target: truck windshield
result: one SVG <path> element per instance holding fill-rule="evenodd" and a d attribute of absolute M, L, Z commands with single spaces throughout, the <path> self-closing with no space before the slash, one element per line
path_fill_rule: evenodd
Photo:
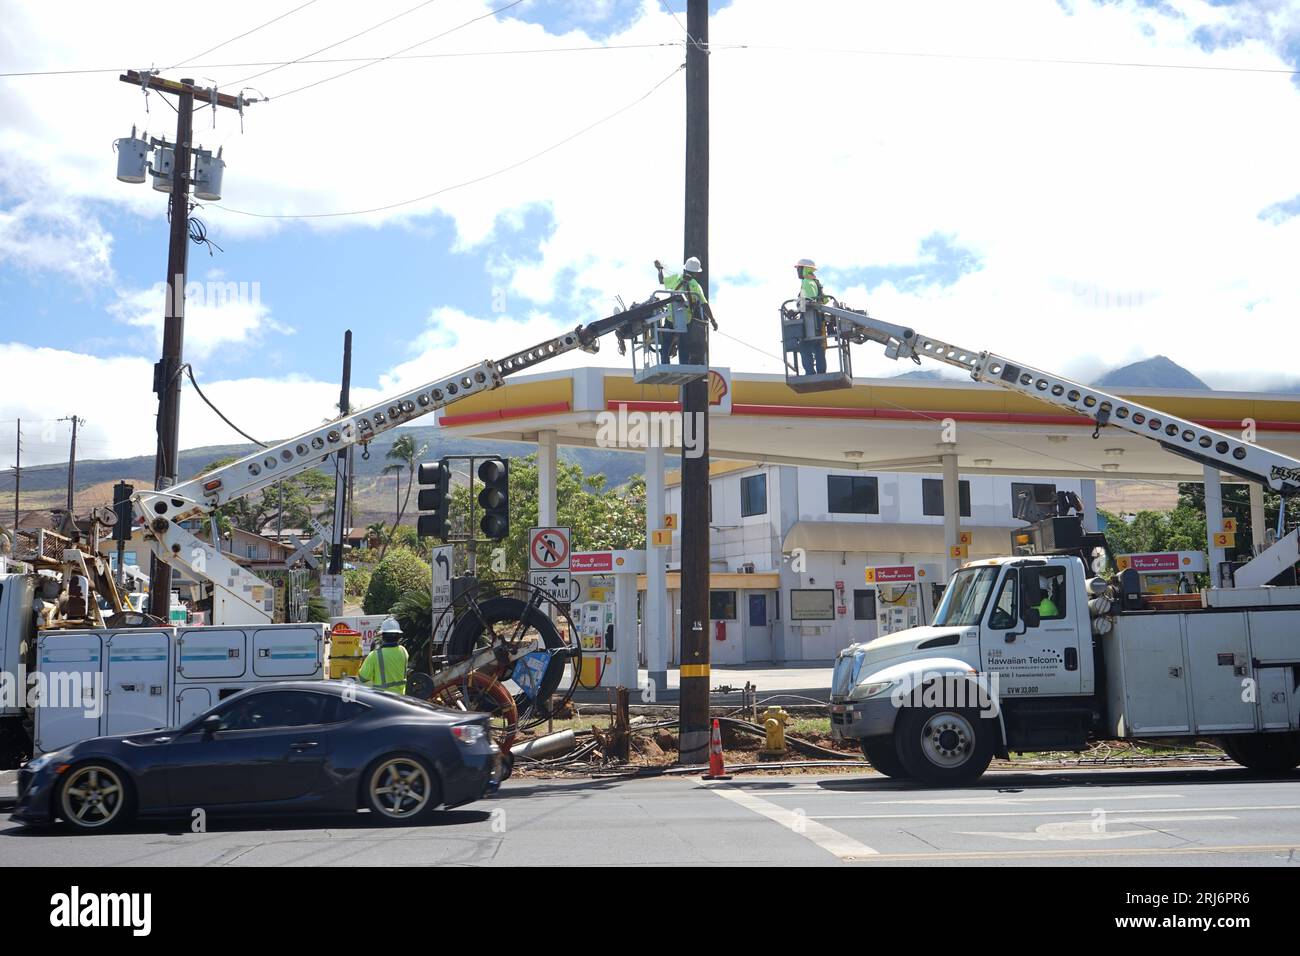
<path fill-rule="evenodd" d="M 995 566 L 961 569 L 953 577 L 945 591 L 934 618 L 934 626 L 972 626 L 978 624 L 983 609 L 999 573 L 999 568 Z"/>

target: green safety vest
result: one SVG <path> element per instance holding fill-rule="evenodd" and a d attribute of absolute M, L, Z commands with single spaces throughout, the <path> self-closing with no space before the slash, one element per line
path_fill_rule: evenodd
<path fill-rule="evenodd" d="M 823 304 L 827 302 L 828 298 L 824 292 L 821 284 L 814 274 L 804 268 L 801 284 L 801 295 L 806 301 L 817 304 Z M 825 333 L 825 319 L 820 313 L 817 317 L 816 329 L 818 336 Z"/>
<path fill-rule="evenodd" d="M 407 650 L 399 644 L 394 646 L 382 646 L 374 648 L 365 658 L 359 672 L 360 679 L 365 684 L 400 695 L 406 695 L 406 675 L 409 656 Z"/>
<path fill-rule="evenodd" d="M 663 287 L 669 291 L 677 291 L 683 287 L 690 306 L 692 316 L 697 319 L 702 319 L 702 314 L 700 308 L 701 304 L 707 304 L 707 300 L 700 285 L 696 279 L 679 274 L 673 274 L 665 278 Z"/>
<path fill-rule="evenodd" d="M 1050 618 L 1055 617 L 1059 614 L 1059 610 L 1053 601 L 1048 597 L 1044 596 L 1041 600 L 1038 609 L 1041 618 Z"/>

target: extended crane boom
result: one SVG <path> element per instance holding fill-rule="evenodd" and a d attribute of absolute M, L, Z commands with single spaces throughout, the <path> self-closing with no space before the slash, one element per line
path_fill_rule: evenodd
<path fill-rule="evenodd" d="M 342 416 L 295 437 L 263 448 L 231 463 L 165 489 L 139 491 L 133 497 L 135 516 L 144 521 L 147 540 L 163 561 L 181 565 L 213 586 L 213 621 L 230 624 L 253 624 L 270 622 L 272 606 L 271 588 L 211 544 L 200 539 L 177 522 L 211 513 L 216 508 L 321 464 L 331 455 L 351 445 L 368 442 L 384 432 L 472 396 L 502 386 L 506 377 L 573 350 L 598 351 L 600 338 L 614 331 L 622 341 L 660 320 L 678 293 L 658 292 L 647 301 L 495 361 L 487 360 L 349 415 Z"/>
<path fill-rule="evenodd" d="M 841 306 L 808 302 L 805 307 L 834 320 L 835 332 L 842 340 L 857 342 L 872 341 L 884 345 L 887 358 L 910 358 L 919 364 L 923 356 L 964 370 L 975 380 L 1025 394 L 1048 404 L 1089 417 L 1095 422 L 1094 438 L 1107 425 L 1156 442 L 1170 452 L 1261 485 L 1286 497 L 1300 492 L 1300 460 L 1196 423 L 1024 364 L 992 352 L 965 349 Z M 1284 536 L 1280 531 L 1276 542 L 1237 573 L 1237 586 L 1255 586 L 1266 582 L 1300 558 L 1300 528 Z"/>

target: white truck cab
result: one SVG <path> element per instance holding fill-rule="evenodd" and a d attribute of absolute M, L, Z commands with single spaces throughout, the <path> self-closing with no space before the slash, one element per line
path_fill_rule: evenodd
<path fill-rule="evenodd" d="M 1300 764 L 1300 596 L 1293 587 L 1204 593 L 1197 607 L 1165 611 L 1134 596 L 1118 597 L 1123 588 L 1086 575 L 1082 558 L 1074 553 L 1000 558 L 966 564 L 952 578 L 930 626 L 910 629 L 844 649 L 835 662 L 831 692 L 831 735 L 860 741 L 865 757 L 884 774 L 936 783 L 957 783 L 979 776 L 994 755 L 1040 750 L 1080 750 L 1093 739 L 1208 739 L 1220 744 L 1235 761 L 1259 770 L 1285 770 Z"/>

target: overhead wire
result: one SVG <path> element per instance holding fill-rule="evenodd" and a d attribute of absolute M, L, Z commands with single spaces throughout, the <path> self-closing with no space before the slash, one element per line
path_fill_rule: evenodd
<path fill-rule="evenodd" d="M 390 54 L 333 75 L 303 85 L 276 95 L 270 99 L 278 100 L 308 90 L 390 60 L 399 55 L 456 32 L 484 19 L 492 18 L 503 12 L 521 4 L 526 0 L 511 0 L 509 2 L 446 30 L 412 44 Z"/>
<path fill-rule="evenodd" d="M 362 209 L 317 213 L 285 214 L 264 213 L 225 206 L 216 207 L 235 214 L 266 219 L 309 219 L 332 218 L 368 214 L 386 211 L 410 205 L 459 189 L 486 181 L 525 165 L 551 152 L 626 112 L 650 97 L 683 69 L 684 65 L 678 65 L 668 74 L 634 100 L 546 147 L 517 161 L 482 175 L 414 197 L 383 205 Z"/>
<path fill-rule="evenodd" d="M 328 45 L 289 62 L 249 76 L 237 81 L 233 85 L 238 86 L 251 80 L 276 71 L 288 65 L 296 63 L 351 41 L 431 4 L 436 0 L 422 0 L 424 1 L 399 13 L 389 17 L 343 39 Z"/>
<path fill-rule="evenodd" d="M 496 50 L 451 51 L 434 53 L 414 53 L 388 56 L 389 60 L 419 60 L 561 53 L 634 50 L 684 46 L 679 41 L 658 41 L 660 42 L 617 44 L 595 44 L 560 47 L 543 47 Z M 370 55 L 311 59 L 245 61 L 223 63 L 189 64 L 194 70 L 213 70 L 273 66 L 277 67 L 350 64 L 369 62 L 384 58 Z M 119 73 L 124 71 L 123 67 L 94 68 L 0 73 L 0 78 L 8 78 Z M 195 108 L 208 108 L 210 104 L 205 102 Z"/>
<path fill-rule="evenodd" d="M 238 40 L 253 34 L 317 2 L 317 0 L 305 0 L 307 1 L 294 8 L 242 33 L 221 42 L 191 57 L 184 59 L 167 69 L 174 69 L 192 62 L 200 57 L 207 55 Z"/>

